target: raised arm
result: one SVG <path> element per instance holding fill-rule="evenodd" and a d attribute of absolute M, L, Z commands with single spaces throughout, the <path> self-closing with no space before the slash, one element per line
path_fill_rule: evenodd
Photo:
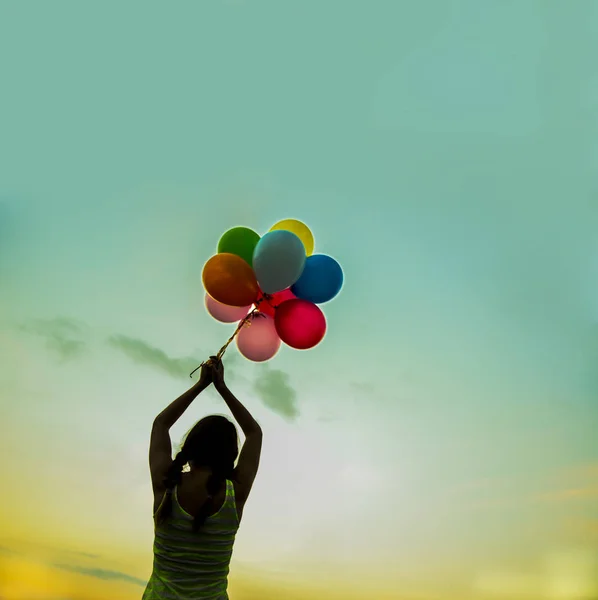
<path fill-rule="evenodd" d="M 262 445 L 262 429 L 249 412 L 228 388 L 224 380 L 224 369 L 221 361 L 217 361 L 213 358 L 214 363 L 213 370 L 213 377 L 214 385 L 231 411 L 233 416 L 241 428 L 246 438 L 240 453 L 237 467 L 235 472 L 237 484 L 237 500 L 243 505 L 248 497 L 259 468 Z"/>
<path fill-rule="evenodd" d="M 170 404 L 155 418 L 152 427 L 150 440 L 149 457 L 150 470 L 153 489 L 159 492 L 162 488 L 164 479 L 172 462 L 172 448 L 169 430 L 182 415 L 192 402 L 212 381 L 212 371 L 209 367 L 203 366 L 199 381 Z"/>

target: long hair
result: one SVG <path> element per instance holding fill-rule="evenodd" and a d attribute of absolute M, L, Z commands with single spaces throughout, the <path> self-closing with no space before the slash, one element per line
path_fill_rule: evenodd
<path fill-rule="evenodd" d="M 181 449 L 173 461 L 164 480 L 164 484 L 166 488 L 166 496 L 156 514 L 156 525 L 162 524 L 172 512 L 172 494 L 175 486 L 181 484 L 183 467 L 188 463 L 195 467 L 206 467 L 210 469 L 211 473 L 207 481 L 208 498 L 194 516 L 193 531 L 197 532 L 202 526 L 210 514 L 214 512 L 214 496 L 226 480 L 233 477 L 234 467 L 238 452 L 238 435 L 235 425 L 224 416 L 212 415 L 199 420 L 188 433 Z"/>

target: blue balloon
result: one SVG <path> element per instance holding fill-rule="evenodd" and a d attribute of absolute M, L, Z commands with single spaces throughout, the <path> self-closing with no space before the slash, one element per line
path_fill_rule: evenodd
<path fill-rule="evenodd" d="M 302 274 L 306 259 L 305 247 L 299 237 L 293 233 L 285 230 L 274 230 L 265 234 L 258 242 L 254 250 L 252 265 L 260 288 L 265 294 L 273 294 L 288 288 L 296 282 Z"/>
<path fill-rule="evenodd" d="M 292 287 L 291 290 L 297 297 L 318 304 L 327 302 L 335 297 L 340 291 L 343 285 L 344 277 L 342 269 L 337 261 L 329 256 L 321 254 L 317 254 L 307 257 L 303 271 L 300 277 Z"/>

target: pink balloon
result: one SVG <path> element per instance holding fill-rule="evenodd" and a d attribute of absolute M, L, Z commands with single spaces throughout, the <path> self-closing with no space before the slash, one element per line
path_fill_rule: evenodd
<path fill-rule="evenodd" d="M 230 323 L 237 322 L 244 318 L 247 314 L 249 312 L 250 306 L 240 307 L 229 306 L 221 303 L 214 299 L 209 294 L 205 294 L 205 305 L 208 312 L 212 317 L 221 322 L 226 323 Z"/>
<path fill-rule="evenodd" d="M 260 313 L 254 313 L 246 326 L 242 327 L 237 336 L 236 340 L 239 351 L 246 358 L 255 362 L 262 362 L 271 359 L 278 351 L 281 345 L 281 341 L 277 333 L 273 318 L 267 315 L 263 315 Z"/>
<path fill-rule="evenodd" d="M 275 324 L 278 335 L 286 344 L 296 349 L 309 349 L 319 344 L 325 335 L 327 327 L 325 316 L 319 307 L 313 303 L 302 299 L 291 299 L 282 303 L 276 311 Z"/>

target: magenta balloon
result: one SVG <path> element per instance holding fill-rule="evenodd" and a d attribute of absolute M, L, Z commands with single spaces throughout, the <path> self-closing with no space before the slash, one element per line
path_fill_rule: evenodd
<path fill-rule="evenodd" d="M 247 326 L 242 327 L 238 334 L 236 339 L 238 348 L 241 354 L 246 358 L 255 362 L 262 362 L 271 359 L 278 351 L 281 345 L 281 340 L 277 333 L 273 318 L 267 315 L 260 313 L 254 313 Z"/>
<path fill-rule="evenodd" d="M 327 327 L 325 316 L 319 307 L 313 303 L 303 299 L 292 299 L 284 302 L 276 309 L 275 324 L 278 335 L 286 344 L 296 349 L 309 349 L 314 347 L 324 338 Z"/>
<path fill-rule="evenodd" d="M 225 323 L 230 323 L 237 322 L 244 318 L 247 314 L 249 312 L 250 306 L 240 307 L 229 306 L 221 303 L 214 299 L 206 293 L 205 300 L 206 308 L 209 314 L 218 321 Z"/>

